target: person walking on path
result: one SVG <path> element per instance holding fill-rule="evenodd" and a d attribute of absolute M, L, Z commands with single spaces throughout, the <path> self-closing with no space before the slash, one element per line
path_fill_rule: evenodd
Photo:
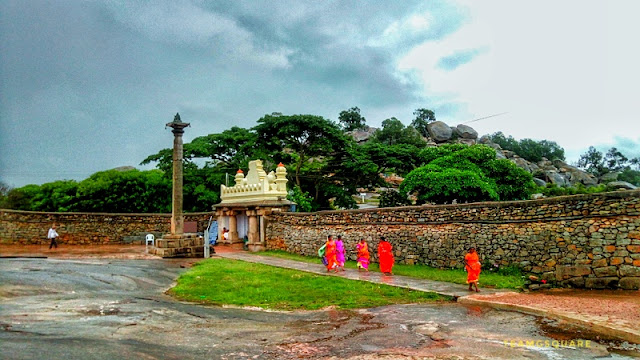
<path fill-rule="evenodd" d="M 56 227 L 55 222 L 49 230 L 47 236 L 50 241 L 49 249 L 51 249 L 54 245 L 57 250 L 58 244 L 57 246 L 56 238 L 60 236 L 59 235 L 56 231 Z"/>
<path fill-rule="evenodd" d="M 480 292 L 478 288 L 479 275 L 481 271 L 481 266 L 478 255 L 474 247 L 471 247 L 466 255 L 464 259 L 465 269 L 467 272 L 467 282 L 469 285 L 469 291 L 473 291 L 472 286 L 474 286 L 476 292 Z"/>
<path fill-rule="evenodd" d="M 389 242 L 388 243 L 382 235 L 380 238 L 380 242 L 378 246 L 378 254 L 380 269 L 380 271 L 386 275 L 392 275 L 392 268 L 394 264 L 394 259 L 392 251 L 392 246 Z"/>
<path fill-rule="evenodd" d="M 328 262 L 326 256 L 326 244 L 325 242 L 318 250 L 318 255 L 321 259 L 322 262 L 324 266 L 328 266 Z"/>
<path fill-rule="evenodd" d="M 368 269 L 370 254 L 369 255 L 368 245 L 363 237 L 356 245 L 357 255 L 357 266 L 359 271 L 366 270 L 364 271 L 369 271 Z"/>
<path fill-rule="evenodd" d="M 338 235 L 336 242 L 335 240 L 336 246 L 336 252 L 337 270 L 344 271 L 345 261 L 346 261 L 345 256 L 346 254 L 344 244 L 341 235 Z"/>
<path fill-rule="evenodd" d="M 328 235 L 326 244 L 325 245 L 325 254 L 327 261 L 327 271 L 329 272 L 331 271 L 338 272 L 337 267 L 337 261 L 336 254 L 337 256 L 336 248 L 336 244 L 333 239 L 332 235 Z"/>

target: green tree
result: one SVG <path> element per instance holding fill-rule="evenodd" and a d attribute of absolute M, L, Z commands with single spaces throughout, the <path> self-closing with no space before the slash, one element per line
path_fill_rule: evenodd
<path fill-rule="evenodd" d="M 266 115 L 258 120 L 258 124 L 253 128 L 258 137 L 257 144 L 272 154 L 278 154 L 281 159 L 296 160 L 293 165 L 295 184 L 301 186 L 301 170 L 306 162 L 315 158 L 325 156 L 331 156 L 336 150 L 344 146 L 348 140 L 336 124 L 320 116 L 310 115 L 272 116 Z"/>
<path fill-rule="evenodd" d="M 626 168 L 618 175 L 617 180 L 621 181 L 625 181 L 630 183 L 636 186 L 640 187 L 640 171 L 636 170 L 632 170 L 631 168 Z"/>
<path fill-rule="evenodd" d="M 288 193 L 287 199 L 297 204 L 296 211 L 299 212 L 311 212 L 315 210 L 314 205 L 313 199 L 310 194 L 301 190 L 299 186 L 294 186 Z"/>
<path fill-rule="evenodd" d="M 494 186 L 480 173 L 469 170 L 460 170 L 453 168 L 444 168 L 434 165 L 426 165 L 415 170 L 408 174 L 400 186 L 399 191 L 403 193 L 415 193 L 417 198 L 417 204 L 434 203 L 442 204 L 446 203 L 450 203 L 456 200 L 459 202 L 471 202 L 491 200 L 498 200 L 499 198 Z"/>
<path fill-rule="evenodd" d="M 491 179 L 495 183 L 497 195 L 501 201 L 522 200 L 529 199 L 535 188 L 532 175 L 527 171 L 519 167 L 509 160 L 503 159 L 494 159 L 482 164 L 482 168 L 487 177 Z"/>
<path fill-rule="evenodd" d="M 447 203 L 455 200 L 462 202 L 500 200 L 511 200 L 528 199 L 534 189 L 534 185 L 531 174 L 520 168 L 508 160 L 498 160 L 494 149 L 484 145 L 447 144 L 442 146 L 423 149 L 419 155 L 425 165 L 410 172 L 406 177 L 400 187 L 401 192 L 416 194 L 418 203 L 432 202 L 437 203 Z"/>
<path fill-rule="evenodd" d="M 374 172 L 378 178 L 377 174 L 393 172 L 400 175 L 406 174 L 414 169 L 419 165 L 421 161 L 419 157 L 420 149 L 414 145 L 408 144 L 387 145 L 379 142 L 368 142 L 358 147 L 360 148 L 363 157 L 363 161 L 370 164 L 369 173 Z"/>
<path fill-rule="evenodd" d="M 382 121 L 382 129 L 376 130 L 372 136 L 372 141 L 391 146 L 391 145 L 408 144 L 421 148 L 427 144 L 426 143 L 418 131 L 413 126 L 405 127 L 403 123 L 394 117 Z"/>
<path fill-rule="evenodd" d="M 75 180 L 64 180 L 46 183 L 41 185 L 39 191 L 33 198 L 31 207 L 33 211 L 56 212 L 64 212 L 71 211 L 75 203 L 78 184 Z"/>
<path fill-rule="evenodd" d="M 360 114 L 360 110 L 358 107 L 354 107 L 348 110 L 341 111 L 339 115 L 339 121 L 342 125 L 345 131 L 351 131 L 361 129 L 366 127 L 366 119 Z"/>
<path fill-rule="evenodd" d="M 554 142 L 545 140 L 539 141 L 528 139 L 523 139 L 519 141 L 510 136 L 506 137 L 502 132 L 497 132 L 488 136 L 491 141 L 499 145 L 502 149 L 512 151 L 519 156 L 531 162 L 537 162 L 541 161 L 543 157 L 549 160 L 554 160 L 556 159 L 565 160 L 564 149 Z"/>
<path fill-rule="evenodd" d="M 35 198 L 39 195 L 41 191 L 39 185 L 30 184 L 19 188 L 14 188 L 9 191 L 6 197 L 5 202 L 6 208 L 11 209 L 18 210 L 31 211 L 35 211 L 33 204 Z"/>
<path fill-rule="evenodd" d="M 9 193 L 12 188 L 7 184 L 1 181 L 0 182 L 0 209 L 5 208 L 7 208 L 7 197 Z"/>
<path fill-rule="evenodd" d="M 608 172 L 603 154 L 592 146 L 590 146 L 586 153 L 582 154 L 577 162 L 577 166 L 583 169 L 587 172 L 593 175 L 598 177 Z"/>
<path fill-rule="evenodd" d="M 424 108 L 419 108 L 412 113 L 416 116 L 411 124 L 422 136 L 427 137 L 429 136 L 427 128 L 428 124 L 432 122 L 436 121 L 435 113 L 431 110 Z"/>
<path fill-rule="evenodd" d="M 411 202 L 408 197 L 406 192 L 401 192 L 395 189 L 388 189 L 380 192 L 379 205 L 380 208 L 389 207 L 395 207 L 411 205 Z"/>
<path fill-rule="evenodd" d="M 616 147 L 611 147 L 608 151 L 605 156 L 605 160 L 606 166 L 609 172 L 618 172 L 624 169 L 629 168 L 629 159 L 619 151 Z"/>
<path fill-rule="evenodd" d="M 110 170 L 95 173 L 78 184 L 77 199 L 72 211 L 122 213 L 165 213 L 171 210 L 171 182 L 160 170 L 140 171 L 135 169 L 126 171 Z"/>

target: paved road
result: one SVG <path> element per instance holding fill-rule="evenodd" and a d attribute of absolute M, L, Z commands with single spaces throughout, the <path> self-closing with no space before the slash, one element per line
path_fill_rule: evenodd
<path fill-rule="evenodd" d="M 452 304 L 390 306 L 356 311 L 325 310 L 321 311 L 286 313 L 203 306 L 175 301 L 164 294 L 181 271 L 181 260 L 106 260 L 0 259 L 0 359 L 117 359 L 126 358 L 159 359 L 310 359 L 322 358 L 343 359 L 410 359 L 493 358 L 498 359 L 527 358 L 531 359 L 588 358 L 610 355 L 605 346 L 592 342 L 588 348 L 518 346 L 518 341 L 548 341 L 551 346 L 556 339 L 573 340 L 590 335 L 563 331 L 552 322 L 522 314 Z M 640 353 L 612 354 L 617 359 Z"/>

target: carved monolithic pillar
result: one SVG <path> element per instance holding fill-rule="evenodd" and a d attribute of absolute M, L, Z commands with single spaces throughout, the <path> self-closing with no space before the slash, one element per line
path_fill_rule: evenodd
<path fill-rule="evenodd" d="M 237 212 L 233 211 L 229 211 L 231 212 L 228 212 L 229 218 L 229 235 L 228 242 L 232 244 L 233 243 L 238 241 L 237 220 L 236 216 Z"/>
<path fill-rule="evenodd" d="M 172 206 L 171 229 L 171 235 L 182 235 L 184 231 L 183 200 L 183 167 L 182 163 L 183 157 L 183 143 L 182 136 L 184 132 L 184 128 L 191 125 L 181 121 L 179 114 L 176 114 L 173 122 L 165 124 L 166 126 L 171 127 L 174 135 L 173 154 L 173 177 Z"/>
<path fill-rule="evenodd" d="M 258 225 L 258 219 L 257 214 L 255 210 L 251 211 L 247 211 L 249 229 L 248 230 L 248 244 L 256 244 L 260 242 L 260 235 Z"/>

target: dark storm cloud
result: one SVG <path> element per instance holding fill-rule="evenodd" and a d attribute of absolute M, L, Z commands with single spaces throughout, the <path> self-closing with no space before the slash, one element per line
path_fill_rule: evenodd
<path fill-rule="evenodd" d="M 262 114 L 278 111 L 285 113 L 312 113 L 335 119 L 340 110 L 359 105 L 370 120 L 377 121 L 371 114 L 400 108 L 409 115 L 421 100 L 419 85 L 410 74 L 397 72 L 395 61 L 417 44 L 445 36 L 461 26 L 466 17 L 459 9 L 444 2 L 403 1 L 399 2 L 335 1 L 331 2 L 271 1 L 178 1 L 154 3 L 143 1 L 35 1 L 5 1 L 0 4 L 0 122 L 0 180 L 16 186 L 68 178 L 82 179 L 94 172 L 124 165 L 136 165 L 147 156 L 171 145 L 171 134 L 163 127 L 179 111 L 183 119 L 192 123 L 184 139 L 221 131 L 234 125 L 250 128 Z"/>

